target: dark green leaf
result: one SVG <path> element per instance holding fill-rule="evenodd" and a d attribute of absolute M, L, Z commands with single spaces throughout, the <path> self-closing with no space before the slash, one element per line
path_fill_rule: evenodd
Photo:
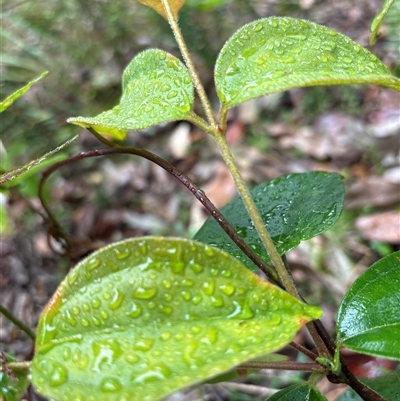
<path fill-rule="evenodd" d="M 32 380 L 39 392 L 57 401 L 71 400 L 104 401 L 156 401 L 183 387 L 214 377 L 249 359 L 274 351 L 288 343 L 303 324 L 322 315 L 319 308 L 305 305 L 278 288 L 264 281 L 244 268 L 237 260 L 217 249 L 192 241 L 181 239 L 149 237 L 127 240 L 101 249 L 82 261 L 69 273 L 41 315 L 37 334 L 36 353 L 32 365 Z"/>
<path fill-rule="evenodd" d="M 394 0 L 385 0 L 380 11 L 378 13 L 374 19 L 371 24 L 371 28 L 370 45 L 371 45 L 375 44 L 377 35 L 381 25 L 390 8 L 394 2 Z"/>
<path fill-rule="evenodd" d="M 164 122 L 184 119 L 192 109 L 194 96 L 192 80 L 188 71 L 181 61 L 165 51 L 155 49 L 151 49 L 142 52 L 133 59 L 124 72 L 122 80 L 122 88 L 123 92 L 120 103 L 112 109 L 102 113 L 95 117 L 82 117 L 70 118 L 67 122 L 87 128 L 91 128 L 100 134 L 106 134 L 121 140 L 126 138 L 127 130 L 140 130 Z"/>
<path fill-rule="evenodd" d="M 20 401 L 30 382 L 28 378 L 29 369 L 14 370 L 9 368 L 8 364 L 4 370 L 2 363 L 0 363 L 0 394 L 1 400 L 8 401 Z M 17 361 L 12 357 L 10 355 L 6 355 L 7 359 L 7 363 L 13 362 Z M 5 373 L 5 371 L 9 371 L 10 374 Z"/>
<path fill-rule="evenodd" d="M 275 92 L 283 91 L 293 88 L 306 86 L 348 84 L 378 84 L 400 90 L 400 80 L 393 76 L 385 65 L 374 55 L 345 36 L 323 26 L 307 21 L 284 17 L 272 17 L 252 22 L 239 29 L 226 43 L 220 53 L 215 68 L 215 79 L 218 95 L 222 103 L 229 108 L 251 99 Z"/>
<path fill-rule="evenodd" d="M 400 401 L 400 389 L 399 385 L 400 381 L 400 371 L 395 372 L 391 372 L 386 375 L 372 379 L 359 379 L 369 387 L 374 390 L 389 401 Z M 336 401 L 363 401 L 359 395 L 355 393 L 353 389 L 349 389 L 339 397 Z"/>
<path fill-rule="evenodd" d="M 296 384 L 288 387 L 276 393 L 267 399 L 269 401 L 327 401 L 327 399 L 315 388 L 306 383 L 301 384 Z"/>
<path fill-rule="evenodd" d="M 16 100 L 28 91 L 32 85 L 33 85 L 44 77 L 49 73 L 47 71 L 42 73 L 39 77 L 31 81 L 26 85 L 20 89 L 13 93 L 4 100 L 4 101 L 0 102 L 0 113 L 7 109 L 7 108 L 13 104 L 15 100 Z"/>
<path fill-rule="evenodd" d="M 317 172 L 310 172 L 301 174 L 290 174 L 259 185 L 251 189 L 250 193 L 280 254 L 284 254 L 298 245 L 301 241 L 309 239 L 327 230 L 337 221 L 343 208 L 344 192 L 341 176 L 335 173 Z M 270 260 L 240 198 L 236 198 L 220 210 L 238 233 L 266 262 Z M 242 252 L 219 226 L 213 218 L 209 218 L 194 237 L 195 240 L 215 246 L 224 250 L 240 260 L 244 265 L 253 270 L 258 269 Z"/>
<path fill-rule="evenodd" d="M 336 327 L 339 345 L 356 351 L 365 354 L 400 360 L 400 250 L 383 258 L 374 264 L 354 282 L 345 296 L 339 309 Z"/>

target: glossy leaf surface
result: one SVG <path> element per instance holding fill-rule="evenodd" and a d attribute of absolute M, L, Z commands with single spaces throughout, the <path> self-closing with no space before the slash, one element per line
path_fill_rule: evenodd
<path fill-rule="evenodd" d="M 301 241 L 309 239 L 329 229 L 338 219 L 342 211 L 344 198 L 344 189 L 340 175 L 335 173 L 317 172 L 310 172 L 301 174 L 290 174 L 259 185 L 251 189 L 250 192 L 268 231 L 280 254 L 284 254 L 298 245 Z M 237 232 L 265 261 L 271 261 L 260 240 L 256 231 L 240 198 L 236 198 L 220 210 Z M 224 250 L 241 261 L 244 265 L 252 270 L 258 269 L 241 251 L 215 221 L 211 216 L 196 234 L 193 239 L 209 244 Z"/>
<path fill-rule="evenodd" d="M 400 377 L 400 370 L 395 372 L 391 372 L 383 376 L 371 379 L 359 379 L 364 383 L 386 399 L 390 401 L 400 401 L 400 393 L 399 389 Z M 349 389 L 339 397 L 336 401 L 363 401 L 360 396 L 351 389 Z"/>
<path fill-rule="evenodd" d="M 101 249 L 82 261 L 69 273 L 41 315 L 37 334 L 36 353 L 32 365 L 32 380 L 39 392 L 57 401 L 83 399 L 87 401 L 149 401 L 158 400 L 183 387 L 219 375 L 244 361 L 276 350 L 289 342 L 303 324 L 322 315 L 319 308 L 306 305 L 248 271 L 237 260 L 217 249 L 192 241 L 175 238 L 148 237 L 123 241 Z"/>
<path fill-rule="evenodd" d="M 222 103 L 228 107 L 232 107 L 248 100 L 272 93 L 305 86 L 347 84 L 378 84 L 400 90 L 400 80 L 393 76 L 385 65 L 371 53 L 348 38 L 329 28 L 307 21 L 284 17 L 271 17 L 253 22 L 239 29 L 225 44 L 218 57 L 215 68 L 215 80 L 218 95 Z"/>
<path fill-rule="evenodd" d="M 0 103 L 0 112 L 2 112 L 5 110 L 14 103 L 15 99 L 16 100 L 28 91 L 31 87 L 33 85 L 36 83 L 48 74 L 48 72 L 47 71 L 42 73 L 39 77 L 31 81 L 26 85 L 13 93 Z"/>
<path fill-rule="evenodd" d="M 390 8 L 394 2 L 394 0 L 385 0 L 380 11 L 378 13 L 372 22 L 371 27 L 370 45 L 371 45 L 375 44 L 377 35 L 381 25 Z"/>
<path fill-rule="evenodd" d="M 355 281 L 346 294 L 339 309 L 336 327 L 337 327 L 338 344 L 361 353 L 391 359 L 400 360 L 400 250 L 383 258 L 374 264 Z"/>
<path fill-rule="evenodd" d="M 122 79 L 122 95 L 120 103 L 112 109 L 102 113 L 95 117 L 82 117 L 70 118 L 67 122 L 87 128 L 91 128 L 100 134 L 105 134 L 121 140 L 126 138 L 127 130 L 140 130 L 164 122 L 184 119 L 192 109 L 193 103 L 193 87 L 191 77 L 182 62 L 167 52 L 156 49 L 150 49 L 141 53 L 134 58 L 125 70 Z"/>
<path fill-rule="evenodd" d="M 288 387 L 276 393 L 267 399 L 269 401 L 315 401 L 327 401 L 327 399 L 315 388 L 311 386 L 306 383 L 302 384 L 296 384 Z"/>
<path fill-rule="evenodd" d="M 138 0 L 139 2 L 148 6 L 152 8 L 165 18 L 167 21 L 167 16 L 163 5 L 161 0 Z M 169 0 L 169 3 L 173 12 L 176 18 L 181 8 L 185 2 L 185 0 Z"/>

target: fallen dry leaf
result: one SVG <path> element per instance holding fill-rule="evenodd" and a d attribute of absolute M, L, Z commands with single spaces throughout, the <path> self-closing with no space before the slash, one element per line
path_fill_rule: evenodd
<path fill-rule="evenodd" d="M 361 235 L 365 240 L 386 242 L 394 244 L 400 244 L 400 211 L 390 211 L 382 213 L 364 216 L 361 216 L 357 219 L 355 224 Z"/>
<path fill-rule="evenodd" d="M 138 0 L 139 2 L 152 8 L 165 18 L 166 20 L 168 19 L 166 13 L 164 6 L 161 0 Z M 175 18 L 178 14 L 185 1 L 186 0 L 168 0 L 169 3 L 175 16 Z"/>

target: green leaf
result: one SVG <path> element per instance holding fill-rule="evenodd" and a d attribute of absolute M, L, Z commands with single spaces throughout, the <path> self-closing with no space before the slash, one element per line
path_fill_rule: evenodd
<path fill-rule="evenodd" d="M 322 312 L 319 308 L 306 305 L 245 269 L 237 260 L 217 249 L 192 241 L 176 238 L 148 237 L 127 240 L 101 249 L 82 261 L 69 273 L 41 315 L 37 334 L 36 353 L 32 365 L 32 381 L 40 393 L 55 400 L 138 401 L 158 400 L 181 388 L 218 375 L 247 360 L 276 350 L 289 342 L 301 326 L 311 319 L 319 318 Z"/>
<path fill-rule="evenodd" d="M 284 17 L 271 17 L 253 22 L 239 29 L 225 44 L 218 57 L 215 68 L 215 80 L 218 95 L 222 103 L 229 108 L 249 100 L 272 93 L 299 87 L 321 85 L 352 84 L 377 84 L 400 90 L 400 80 L 393 76 L 385 65 L 374 55 L 345 36 L 323 26 L 307 21 Z"/>
<path fill-rule="evenodd" d="M 346 294 L 339 308 L 336 326 L 339 346 L 347 347 L 360 353 L 391 359 L 400 360 L 400 250 L 383 258 L 374 264 L 355 281 Z"/>
<path fill-rule="evenodd" d="M 390 8 L 394 2 L 394 0 L 385 0 L 380 11 L 378 13 L 373 20 L 371 24 L 371 28 L 370 45 L 374 45 L 376 42 L 377 35 L 381 25 L 384 19 L 389 11 Z"/>
<path fill-rule="evenodd" d="M 1 189 L 5 188 L 6 189 L 17 184 L 23 179 L 27 178 L 41 169 L 62 159 L 65 155 L 57 156 L 51 159 L 51 156 L 73 142 L 78 136 L 76 136 L 54 149 L 50 151 L 44 155 L 26 164 L 6 172 L 0 175 L 0 181 Z M 3 185 L 8 182 L 10 184 Z"/>
<path fill-rule="evenodd" d="M 338 219 L 342 211 L 344 198 L 344 189 L 340 175 L 335 173 L 317 172 L 310 172 L 299 174 L 290 174 L 259 185 L 250 190 L 251 195 L 259 211 L 267 229 L 280 254 L 284 254 L 295 247 L 302 241 L 309 239 L 329 229 Z M 241 199 L 236 198 L 221 209 L 221 213 L 225 216 L 237 232 L 262 259 L 268 262 L 270 259 L 250 219 Z M 211 216 L 196 234 L 193 239 L 222 249 L 241 261 L 245 266 L 252 270 L 257 270 L 256 266 L 249 260 L 215 221 Z"/>
<path fill-rule="evenodd" d="M 311 386 L 307 383 L 298 384 L 292 385 L 276 393 L 267 399 L 269 401 L 301 401 L 305 400 L 310 401 L 327 401 L 327 399 L 315 388 Z"/>
<path fill-rule="evenodd" d="M 69 118 L 67 122 L 87 128 L 91 128 L 100 134 L 105 134 L 121 140 L 125 139 L 128 130 L 140 130 L 164 122 L 185 119 L 192 109 L 194 96 L 192 80 L 188 71 L 181 61 L 165 51 L 154 49 L 150 49 L 141 53 L 134 58 L 125 70 L 122 79 L 122 95 L 120 103 L 112 109 L 92 118 L 88 117 Z"/>
<path fill-rule="evenodd" d="M 26 85 L 15 92 L 13 93 L 0 103 L 0 112 L 2 112 L 5 110 L 14 103 L 15 99 L 16 100 L 28 91 L 32 85 L 33 85 L 44 77 L 49 73 L 47 71 L 42 73 L 39 77 L 31 81 Z"/>
<path fill-rule="evenodd" d="M 389 401 L 400 401 L 399 382 L 400 384 L 400 371 L 389 373 L 383 376 L 371 379 L 359 379 L 369 387 L 374 390 L 378 393 L 383 397 Z M 339 397 L 335 401 L 363 401 L 359 395 L 352 389 L 349 389 Z"/>
<path fill-rule="evenodd" d="M 28 378 L 29 369 L 18 370 L 14 370 L 7 365 L 4 370 L 3 364 L 0 361 L 0 394 L 1 400 L 8 401 L 20 401 L 28 386 L 30 382 Z M 7 362 L 8 363 L 17 361 L 11 356 L 6 354 Z M 10 375 L 5 373 L 5 371 L 9 371 L 12 377 Z"/>

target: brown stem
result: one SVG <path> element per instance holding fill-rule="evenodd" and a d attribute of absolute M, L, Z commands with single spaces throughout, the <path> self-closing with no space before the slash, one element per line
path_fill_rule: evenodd
<path fill-rule="evenodd" d="M 203 205 L 220 226 L 255 265 L 259 267 L 267 276 L 272 281 L 277 285 L 281 286 L 279 279 L 274 269 L 263 261 L 245 242 L 242 237 L 239 236 L 234 229 L 219 211 L 201 190 L 196 187 L 191 180 L 177 169 L 170 163 L 156 155 L 143 149 L 128 147 L 112 147 L 114 148 L 98 149 L 80 153 L 65 160 L 56 163 L 43 173 L 39 188 L 39 197 L 45 210 L 56 228 L 56 232 L 59 236 L 62 231 L 61 227 L 57 222 L 43 195 L 44 183 L 51 174 L 59 168 L 66 165 L 85 158 L 90 157 L 104 156 L 112 154 L 132 154 L 140 156 L 149 160 L 160 166 L 180 181 L 185 187 L 189 189 L 192 193 Z"/>
<path fill-rule="evenodd" d="M 311 359 L 314 360 L 318 357 L 318 355 L 312 352 L 303 346 L 297 343 L 292 341 L 288 345 L 293 348 L 307 356 Z"/>
<path fill-rule="evenodd" d="M 268 369 L 283 370 L 296 371 L 319 372 L 326 372 L 326 368 L 319 364 L 314 362 L 304 362 L 306 363 L 288 361 L 286 362 L 269 362 L 253 361 L 240 364 L 240 368 Z"/>

